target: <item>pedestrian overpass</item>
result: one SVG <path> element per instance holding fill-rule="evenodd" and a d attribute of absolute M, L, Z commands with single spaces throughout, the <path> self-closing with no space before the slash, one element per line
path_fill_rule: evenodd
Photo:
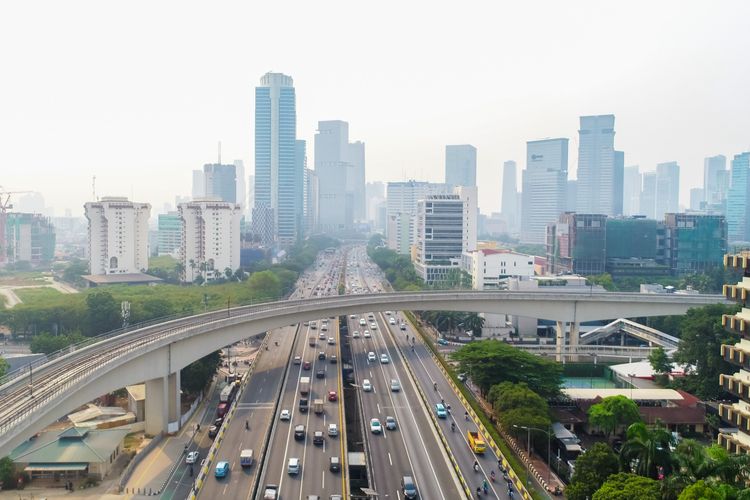
<path fill-rule="evenodd" d="M 587 332 L 580 336 L 580 343 L 586 345 L 596 344 L 599 341 L 621 332 L 644 341 L 651 346 L 658 346 L 663 348 L 667 351 L 673 351 L 677 349 L 680 339 L 673 336 L 639 323 L 623 318 L 619 318 L 606 325 Z M 621 337 L 621 345 L 625 345 L 622 341 L 625 337 Z"/>
<path fill-rule="evenodd" d="M 445 291 L 421 291 L 337 296 L 272 302 L 217 311 L 145 325 L 138 325 L 101 336 L 94 342 L 72 347 L 51 356 L 49 360 L 7 375 L 0 384 L 0 455 L 7 455 L 13 448 L 68 412 L 102 395 L 129 385 L 146 382 L 146 433 L 155 434 L 168 431 L 170 422 L 180 421 L 180 369 L 209 353 L 247 338 L 282 326 L 324 317 L 384 310 L 438 310 L 497 313 L 548 319 L 557 321 L 557 350 L 560 357 L 565 343 L 566 323 L 570 324 L 569 345 L 578 345 L 578 326 L 579 322 L 624 317 L 640 317 L 684 314 L 689 308 L 724 302 L 724 296 L 704 295 L 645 295 L 633 293 L 559 293 L 552 291 L 513 292 Z"/>

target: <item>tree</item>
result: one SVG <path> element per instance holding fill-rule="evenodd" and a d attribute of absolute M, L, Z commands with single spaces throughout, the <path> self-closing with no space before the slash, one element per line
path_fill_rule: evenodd
<path fill-rule="evenodd" d="M 661 375 L 667 375 L 672 372 L 673 368 L 670 360 L 664 349 L 662 347 L 658 347 L 649 354 L 649 361 L 654 372 Z"/>
<path fill-rule="evenodd" d="M 247 285 L 251 292 L 254 299 L 261 300 L 278 299 L 281 295 L 281 284 L 279 279 L 273 271 L 267 270 L 265 271 L 257 272 L 252 274 L 247 283 Z"/>
<path fill-rule="evenodd" d="M 85 332 L 87 336 L 93 336 L 119 328 L 122 324 L 120 305 L 108 291 L 97 291 L 86 296 L 87 314 L 87 327 Z"/>
<path fill-rule="evenodd" d="M 224 270 L 224 274 L 227 280 L 231 280 L 233 276 L 234 273 L 231 267 L 226 267 Z"/>
<path fill-rule="evenodd" d="M 592 500 L 661 500 L 658 481 L 648 478 L 632 474 L 624 473 L 619 473 L 610 476 L 598 490 L 593 495 Z"/>
<path fill-rule="evenodd" d="M 619 468 L 618 458 L 611 448 L 611 447 L 604 443 L 596 443 L 590 448 L 576 459 L 575 470 L 570 483 L 565 492 L 566 496 L 569 500 L 585 500 L 590 499 L 595 492 L 601 487 L 609 476 L 618 472 Z"/>
<path fill-rule="evenodd" d="M 15 467 L 13 461 L 8 457 L 3 457 L 0 461 L 0 481 L 2 484 L 2 490 L 12 489 L 16 487 L 16 476 Z"/>
<path fill-rule="evenodd" d="M 488 400 L 492 405 L 499 422 L 505 430 L 517 436 L 525 435 L 526 431 L 519 426 L 533 427 L 546 430 L 551 424 L 548 405 L 546 400 L 528 388 L 525 383 L 518 383 L 504 382 L 493 386 L 488 393 Z"/>
<path fill-rule="evenodd" d="M 56 335 L 54 336 L 47 333 L 38 334 L 33 337 L 30 344 L 30 349 L 32 353 L 37 353 L 50 354 L 82 341 L 86 338 L 84 337 L 77 332 L 69 335 Z"/>
<path fill-rule="evenodd" d="M 75 284 L 81 284 L 82 282 L 81 276 L 88 273 L 88 264 L 86 261 L 78 259 L 73 259 L 63 272 L 63 280 L 70 283 Z"/>
<path fill-rule="evenodd" d="M 460 370 L 469 374 L 484 395 L 492 386 L 506 381 L 515 383 L 522 382 L 526 383 L 528 388 L 545 398 L 556 396 L 560 392 L 562 367 L 556 363 L 518 349 L 504 342 L 489 339 L 468 344 L 453 353 L 452 359 L 459 362 Z"/>
<path fill-rule="evenodd" d="M 475 337 L 481 337 L 483 328 L 485 323 L 485 318 L 476 313 L 468 313 L 464 318 L 463 323 L 464 327 L 467 331 L 471 331 Z"/>
<path fill-rule="evenodd" d="M 704 480 L 700 480 L 695 483 L 686 487 L 678 497 L 679 500 L 725 500 L 725 497 L 714 487 L 708 485 Z"/>
<path fill-rule="evenodd" d="M 1 357 L 0 358 L 0 377 L 3 377 L 8 371 L 10 366 L 6 359 Z"/>
<path fill-rule="evenodd" d="M 602 286 L 605 290 L 610 291 L 616 290 L 616 288 L 611 275 L 607 273 L 603 273 L 605 274 L 586 276 L 587 286 L 592 286 L 597 285 Z"/>
<path fill-rule="evenodd" d="M 631 400 L 623 395 L 605 397 L 601 402 L 595 404 L 590 407 L 588 413 L 588 421 L 590 425 L 603 431 L 607 437 L 616 432 L 623 427 L 627 428 L 630 425 L 641 420 L 637 405 Z"/>
<path fill-rule="evenodd" d="M 665 475 L 671 471 L 671 461 L 670 446 L 673 440 L 671 433 L 660 425 L 650 430 L 644 423 L 639 422 L 633 424 L 628 428 L 626 440 L 620 452 L 620 459 L 623 470 L 629 471 L 645 477 L 657 478 L 659 474 L 660 467 Z"/>
<path fill-rule="evenodd" d="M 190 364 L 181 370 L 180 376 L 181 388 L 188 393 L 193 394 L 199 393 L 206 387 L 217 370 L 221 362 L 221 356 L 218 350 Z"/>

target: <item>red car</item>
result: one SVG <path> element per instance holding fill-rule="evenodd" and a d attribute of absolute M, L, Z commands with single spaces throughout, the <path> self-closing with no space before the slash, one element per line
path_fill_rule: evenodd
<path fill-rule="evenodd" d="M 337 401 L 337 395 L 336 391 L 329 391 L 328 394 L 328 399 L 330 402 L 334 402 Z"/>
<path fill-rule="evenodd" d="M 304 361 L 303 364 L 303 369 L 306 370 L 310 370 L 311 368 L 311 363 L 308 361 Z"/>

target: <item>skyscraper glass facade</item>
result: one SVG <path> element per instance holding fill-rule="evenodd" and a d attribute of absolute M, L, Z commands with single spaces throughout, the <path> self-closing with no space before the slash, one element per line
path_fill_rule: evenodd
<path fill-rule="evenodd" d="M 618 213 L 615 192 L 622 190 L 621 172 L 618 180 L 617 168 L 615 159 L 614 140 L 615 133 L 614 129 L 615 119 L 614 115 L 601 115 L 597 116 L 580 116 L 578 169 L 577 173 L 578 187 L 578 196 L 575 210 L 580 213 L 614 215 Z"/>
<path fill-rule="evenodd" d="M 731 185 L 728 196 L 726 212 L 728 228 L 728 237 L 730 242 L 742 242 L 750 240 L 750 204 L 748 199 L 750 195 L 750 152 L 745 152 L 740 154 L 735 155 L 731 163 Z"/>

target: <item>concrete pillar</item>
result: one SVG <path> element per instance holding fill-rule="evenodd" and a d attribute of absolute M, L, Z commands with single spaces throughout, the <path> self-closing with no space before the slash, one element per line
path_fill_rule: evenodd
<path fill-rule="evenodd" d="M 579 322 L 571 322 L 569 330 L 569 344 L 572 353 L 578 347 L 580 335 L 579 334 Z M 579 356 L 576 354 L 571 354 L 570 361 L 576 362 L 579 360 Z"/>
<path fill-rule="evenodd" d="M 561 321 L 556 321 L 556 327 L 555 325 L 556 333 L 556 362 L 564 362 L 563 350 L 565 345 L 565 323 Z"/>
<path fill-rule="evenodd" d="M 146 394 L 145 409 L 145 432 L 149 435 L 155 436 L 168 431 L 167 377 L 160 377 L 145 381 Z"/>
<path fill-rule="evenodd" d="M 180 372 L 178 371 L 169 375 L 167 383 L 168 391 L 168 422 L 179 422 L 181 415 L 181 402 L 180 395 L 181 385 Z"/>

